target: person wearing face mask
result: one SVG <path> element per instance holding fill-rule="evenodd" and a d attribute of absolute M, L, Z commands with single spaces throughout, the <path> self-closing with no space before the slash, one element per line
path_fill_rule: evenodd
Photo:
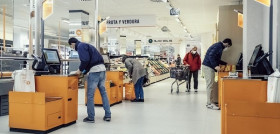
<path fill-rule="evenodd" d="M 201 60 L 200 56 L 197 52 L 197 47 L 193 47 L 191 51 L 186 54 L 183 60 L 184 65 L 185 65 L 189 66 L 190 72 L 187 84 L 187 88 L 186 92 L 190 92 L 191 86 L 191 78 L 193 75 L 194 83 L 194 91 L 197 92 L 198 86 L 198 72 L 201 66 Z"/>
<path fill-rule="evenodd" d="M 220 69 L 219 65 L 226 65 L 227 63 L 222 61 L 221 58 L 223 51 L 232 46 L 232 42 L 231 39 L 227 38 L 222 41 L 223 42 L 218 42 L 209 47 L 207 51 L 204 59 L 202 68 L 206 82 L 207 92 L 207 102 L 206 107 L 210 109 L 217 110 L 219 110 L 219 108 L 217 105 L 218 101 L 217 86 L 215 80 L 215 72 L 220 71 Z"/>

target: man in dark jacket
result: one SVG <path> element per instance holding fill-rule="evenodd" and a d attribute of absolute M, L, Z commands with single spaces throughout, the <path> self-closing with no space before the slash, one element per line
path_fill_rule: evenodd
<path fill-rule="evenodd" d="M 105 87 L 106 69 L 105 67 L 103 58 L 95 47 L 89 44 L 78 41 L 76 38 L 70 38 L 68 41 L 69 45 L 78 52 L 80 61 L 81 61 L 79 68 L 76 73 L 76 74 L 80 75 L 81 73 L 85 74 L 89 72 L 89 74 L 87 80 L 87 109 L 88 117 L 87 117 L 82 121 L 87 122 L 94 123 L 95 112 L 94 107 L 94 94 L 97 86 L 99 90 L 102 97 L 103 107 L 105 111 L 105 115 L 103 118 L 104 121 L 110 121 L 111 119 L 111 114 L 110 107 Z"/>
<path fill-rule="evenodd" d="M 219 110 L 219 107 L 216 105 L 218 100 L 217 87 L 216 85 L 215 87 L 215 73 L 216 71 L 220 71 L 220 67 L 219 66 L 220 64 L 225 65 L 226 63 L 222 61 L 221 62 L 221 58 L 223 51 L 233 45 L 231 39 L 227 38 L 222 42 L 220 42 L 216 43 L 209 47 L 205 56 L 205 58 L 203 62 L 203 70 L 206 82 L 207 90 L 207 103 L 206 107 L 210 109 Z"/>
<path fill-rule="evenodd" d="M 197 52 L 197 47 L 194 47 L 191 51 L 186 54 L 183 60 L 184 65 L 185 65 L 189 66 L 190 70 L 190 73 L 189 78 L 187 84 L 187 88 L 186 92 L 190 92 L 191 86 L 191 78 L 193 75 L 194 83 L 194 88 L 195 92 L 197 92 L 198 86 L 198 72 L 201 66 L 201 60 L 200 56 Z"/>

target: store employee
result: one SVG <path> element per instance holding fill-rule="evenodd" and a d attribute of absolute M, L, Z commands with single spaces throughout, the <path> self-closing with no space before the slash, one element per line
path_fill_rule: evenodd
<path fill-rule="evenodd" d="M 87 117 L 82 121 L 87 122 L 94 123 L 95 112 L 94 107 L 94 94 L 97 86 L 102 96 L 103 107 L 105 111 L 105 115 L 103 119 L 105 121 L 110 121 L 111 119 L 111 114 L 110 107 L 105 87 L 106 71 L 105 64 L 104 66 L 104 61 L 101 55 L 95 47 L 89 44 L 81 42 L 75 38 L 70 38 L 68 41 L 69 45 L 78 52 L 80 61 L 81 61 L 79 68 L 76 73 L 76 74 L 80 75 L 81 73 L 85 74 L 89 72 L 89 74 L 87 80 L 87 109 L 88 117 Z"/>

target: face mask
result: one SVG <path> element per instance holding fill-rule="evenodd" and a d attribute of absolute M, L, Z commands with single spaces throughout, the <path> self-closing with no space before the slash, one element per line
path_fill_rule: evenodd
<path fill-rule="evenodd" d="M 196 51 L 192 51 L 192 54 L 196 54 Z"/>
<path fill-rule="evenodd" d="M 225 47 L 223 51 L 228 51 L 228 48 L 230 47 L 226 47 L 226 49 Z"/>

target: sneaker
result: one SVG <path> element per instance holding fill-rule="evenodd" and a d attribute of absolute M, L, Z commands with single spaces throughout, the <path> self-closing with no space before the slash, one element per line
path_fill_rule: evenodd
<path fill-rule="evenodd" d="M 83 122 L 94 123 L 96 121 L 94 119 L 90 119 L 87 117 L 83 119 Z"/>
<path fill-rule="evenodd" d="M 133 99 L 135 100 L 131 100 L 131 102 L 139 102 L 139 100 L 137 99 Z"/>
<path fill-rule="evenodd" d="M 104 115 L 103 120 L 108 122 L 111 121 L 111 117 L 105 117 Z"/>
<path fill-rule="evenodd" d="M 190 89 L 187 88 L 186 92 L 190 92 Z"/>
<path fill-rule="evenodd" d="M 199 91 L 196 89 L 194 89 L 195 93 L 197 93 Z"/>
<path fill-rule="evenodd" d="M 220 110 L 220 109 L 217 105 L 213 104 L 209 104 L 205 106 L 208 108 L 214 110 Z"/>
<path fill-rule="evenodd" d="M 144 102 L 144 99 L 139 99 L 139 102 Z"/>

